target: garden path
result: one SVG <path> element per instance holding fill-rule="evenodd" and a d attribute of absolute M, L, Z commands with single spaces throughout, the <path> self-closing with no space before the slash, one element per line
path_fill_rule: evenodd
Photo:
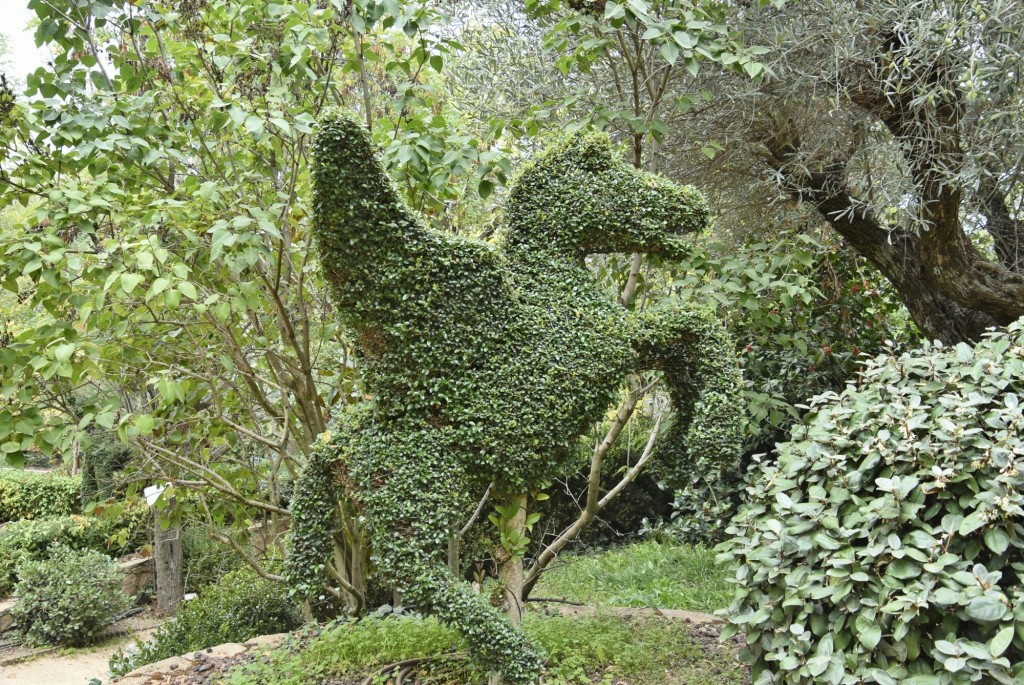
<path fill-rule="evenodd" d="M 0 667 L 0 685 L 88 685 L 94 678 L 105 684 L 109 682 L 108 671 L 108 660 L 117 650 L 132 641 L 132 634 L 123 634 L 90 648 L 73 650 L 62 650 L 43 654 L 26 661 Z M 144 639 L 161 624 L 151 619 L 124 627 L 129 628 L 134 635 Z"/>

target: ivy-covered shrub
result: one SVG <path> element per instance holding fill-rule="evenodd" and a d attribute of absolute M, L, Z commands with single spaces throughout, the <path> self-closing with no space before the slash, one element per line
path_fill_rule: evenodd
<path fill-rule="evenodd" d="M 81 512 L 81 501 L 82 479 L 53 472 L 32 472 L 6 469 L 0 471 L 0 523 L 25 519 L 38 519 L 69 515 Z"/>
<path fill-rule="evenodd" d="M 174 617 L 154 632 L 150 640 L 144 643 L 137 641 L 132 647 L 120 650 L 111 657 L 110 668 L 114 676 L 121 676 L 144 665 L 167 658 L 229 642 L 244 642 L 256 636 L 290 631 L 300 626 L 302 622 L 297 601 L 291 597 L 285 585 L 263 579 L 248 567 L 243 567 L 226 574 L 218 584 L 208 586 L 198 598 L 184 603 Z"/>
<path fill-rule="evenodd" d="M 973 346 L 929 346 L 898 357 L 878 356 L 842 394 L 828 393 L 815 398 L 803 424 L 794 429 L 792 441 L 779 446 L 777 464 L 766 469 L 728 531 L 735 537 L 721 546 L 726 559 L 737 565 L 735 600 L 727 612 L 732 632 L 744 629 L 757 684 L 862 683 L 932 685 L 963 683 L 1020 683 L 1024 677 L 1024 445 L 1021 434 L 1024 423 L 1024 326 L 1019 322 Z"/>
<path fill-rule="evenodd" d="M 92 550 L 118 556 L 135 548 L 144 538 L 144 530 L 150 517 L 143 504 L 134 503 L 125 507 L 118 518 L 109 519 L 92 516 L 72 515 L 46 519 L 21 520 L 9 523 L 0 528 L 0 598 L 11 594 L 18 579 L 18 567 L 25 561 L 46 559 L 55 546 L 61 545 L 77 550 Z"/>
<path fill-rule="evenodd" d="M 63 545 L 54 545 L 47 559 L 23 561 L 18 568 L 17 601 L 11 613 L 27 643 L 37 645 L 47 644 L 81 646 L 91 641 L 119 615 L 132 605 L 132 601 L 122 590 L 122 577 L 115 562 L 102 553 L 92 550 L 75 550 Z"/>
<path fill-rule="evenodd" d="M 445 545 L 472 510 L 471 496 L 494 482 L 494 492 L 510 497 L 535 490 L 566 471 L 582 432 L 604 417 L 630 371 L 662 370 L 677 413 L 662 439 L 662 449 L 685 469 L 685 460 L 731 458 L 740 442 L 739 370 L 731 346 L 716 319 L 701 307 L 669 308 L 634 317 L 609 297 L 582 260 L 589 253 L 640 252 L 671 259 L 682 254 L 682 236 L 706 227 L 708 207 L 698 191 L 640 171 L 620 159 L 607 135 L 589 133 L 565 138 L 527 166 L 512 187 L 496 245 L 432 230 L 401 201 L 364 126 L 348 116 L 335 116 L 323 122 L 315 142 L 313 236 L 340 321 L 353 332 L 369 403 L 336 416 L 297 486 L 293 506 L 293 547 L 288 579 L 309 597 L 327 580 L 337 487 L 355 491 L 374 528 L 373 551 L 378 570 L 412 603 L 462 631 L 478 664 L 515 682 L 533 682 L 543 663 L 540 653 L 496 609 L 447 571 Z"/>

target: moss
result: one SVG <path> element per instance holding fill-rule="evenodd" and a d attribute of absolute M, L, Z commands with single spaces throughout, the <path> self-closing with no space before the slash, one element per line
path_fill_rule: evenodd
<path fill-rule="evenodd" d="M 665 371 L 670 391 L 682 411 L 668 437 L 666 453 L 683 460 L 692 454 L 684 442 L 698 440 L 702 459 L 730 457 L 739 444 L 739 373 L 721 327 L 703 310 L 667 310 L 637 318 L 609 298 L 582 260 L 589 253 L 642 252 L 669 258 L 679 254 L 682 234 L 704 228 L 709 214 L 699 192 L 639 171 L 618 159 L 606 135 L 573 135 L 547 151 L 525 169 L 512 189 L 498 245 L 433 231 L 399 200 L 365 128 L 349 117 L 337 116 L 323 122 L 314 147 L 314 233 L 322 267 L 342 322 L 355 333 L 368 403 L 340 412 L 296 492 L 293 553 L 288 576 L 307 592 L 319 582 L 328 556 L 332 504 L 324 494 L 325 473 L 354 487 L 374 527 L 374 557 L 380 571 L 413 603 L 462 631 L 477 662 L 517 682 L 532 682 L 542 665 L 541 653 L 493 607 L 445 569 L 444 545 L 468 514 L 472 498 L 491 482 L 503 493 L 529 492 L 566 470 L 580 434 L 605 415 L 629 371 L 654 368 Z M 717 412 L 712 422 L 699 417 L 703 411 Z"/>

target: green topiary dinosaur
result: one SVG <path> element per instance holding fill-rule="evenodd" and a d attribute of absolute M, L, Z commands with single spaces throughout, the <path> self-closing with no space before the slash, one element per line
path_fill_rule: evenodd
<path fill-rule="evenodd" d="M 607 296 L 583 262 L 588 253 L 641 252 L 670 258 L 681 250 L 680 235 L 705 228 L 709 212 L 700 193 L 621 163 L 606 135 L 577 134 L 555 146 L 526 168 L 511 191 L 498 246 L 432 230 L 401 201 L 381 165 L 367 130 L 354 120 L 341 115 L 323 122 L 314 147 L 314 232 L 323 270 L 342 321 L 355 333 L 365 387 L 372 400 L 341 412 L 299 481 L 293 506 L 293 552 L 288 579 L 305 592 L 319 588 L 332 543 L 323 526 L 332 519 L 338 479 L 353 484 L 374 528 L 374 557 L 380 571 L 397 585 L 405 598 L 463 631 L 480 663 L 516 682 L 532 682 L 543 663 L 538 651 L 494 608 L 446 570 L 445 544 L 467 517 L 468 495 L 493 482 L 500 493 L 527 493 L 560 473 L 582 433 L 605 415 L 629 371 L 662 369 L 678 412 L 659 448 L 679 464 L 691 458 L 729 458 L 738 450 L 741 431 L 738 366 L 725 330 L 702 311 L 672 310 L 633 316 Z"/>

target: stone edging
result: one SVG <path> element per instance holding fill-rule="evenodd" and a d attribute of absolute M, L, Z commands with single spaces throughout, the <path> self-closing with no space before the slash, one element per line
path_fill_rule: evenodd
<path fill-rule="evenodd" d="M 282 644 L 289 634 L 282 633 L 256 637 L 244 643 L 228 643 L 155 662 L 137 669 L 114 681 L 120 685 L 145 685 L 151 683 L 166 683 L 168 677 L 186 673 L 201 674 L 212 669 L 217 662 L 236 658 L 254 649 L 272 649 Z"/>

